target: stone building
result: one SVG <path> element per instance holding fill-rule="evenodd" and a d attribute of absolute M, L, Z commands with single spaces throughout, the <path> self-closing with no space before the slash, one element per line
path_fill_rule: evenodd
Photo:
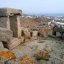
<path fill-rule="evenodd" d="M 8 8 L 0 8 L 0 40 L 4 46 L 5 47 L 11 49 L 15 47 L 21 43 L 21 39 L 18 38 L 21 37 L 21 31 L 20 18 L 22 14 L 22 11 L 20 10 Z"/>

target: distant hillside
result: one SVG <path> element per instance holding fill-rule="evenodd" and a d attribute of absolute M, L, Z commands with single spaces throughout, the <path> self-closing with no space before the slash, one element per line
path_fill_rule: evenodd
<path fill-rule="evenodd" d="M 27 17 L 22 17 L 21 20 L 21 26 L 26 27 L 32 29 L 38 29 L 42 28 L 47 25 L 48 21 L 48 19 L 43 17 L 31 17 L 33 18 Z"/>

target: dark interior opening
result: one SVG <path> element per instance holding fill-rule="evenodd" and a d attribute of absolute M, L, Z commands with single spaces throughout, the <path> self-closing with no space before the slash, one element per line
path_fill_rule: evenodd
<path fill-rule="evenodd" d="M 23 30 L 21 32 L 21 36 L 25 36 L 25 34 Z"/>
<path fill-rule="evenodd" d="M 5 48 L 9 49 L 8 46 L 7 42 L 3 41 L 2 42 L 2 43 L 4 47 Z"/>
<path fill-rule="evenodd" d="M 33 36 L 33 32 L 30 32 L 30 36 L 32 37 Z"/>
<path fill-rule="evenodd" d="M 40 35 L 39 31 L 37 35 L 40 36 Z"/>

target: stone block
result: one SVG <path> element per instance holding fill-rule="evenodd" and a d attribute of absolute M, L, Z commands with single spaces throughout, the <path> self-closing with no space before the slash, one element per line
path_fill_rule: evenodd
<path fill-rule="evenodd" d="M 16 47 L 22 42 L 21 39 L 15 38 L 13 38 L 8 45 L 10 50 L 11 49 L 12 49 Z"/>
<path fill-rule="evenodd" d="M 20 14 L 21 16 L 22 10 L 20 10 L 9 8 L 0 8 L 0 16 L 9 16 L 15 14 Z"/>
<path fill-rule="evenodd" d="M 4 28 L 0 28 L 0 41 L 7 41 L 11 39 L 13 35 L 12 31 Z"/>

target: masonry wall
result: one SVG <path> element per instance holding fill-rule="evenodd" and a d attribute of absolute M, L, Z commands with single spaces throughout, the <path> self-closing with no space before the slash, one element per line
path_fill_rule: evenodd
<path fill-rule="evenodd" d="M 12 31 L 8 30 L 4 28 L 0 28 L 0 41 L 7 41 L 11 39 L 12 39 L 13 34 Z"/>
<path fill-rule="evenodd" d="M 7 21 L 8 21 L 7 17 L 0 17 L 0 27 L 5 28 L 7 28 Z"/>

